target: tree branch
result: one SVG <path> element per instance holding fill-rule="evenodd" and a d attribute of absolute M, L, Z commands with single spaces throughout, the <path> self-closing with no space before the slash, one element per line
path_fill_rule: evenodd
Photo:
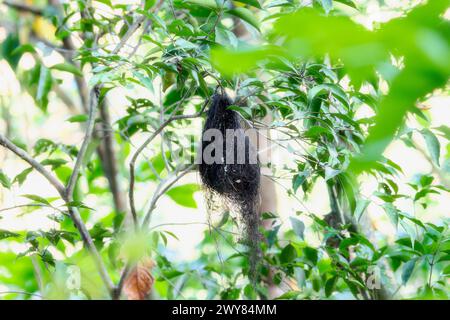
<path fill-rule="evenodd" d="M 195 167 L 195 164 L 192 164 L 182 169 L 180 174 L 179 175 L 175 175 L 169 183 L 163 188 L 162 187 L 163 183 L 160 183 L 152 198 L 149 208 L 145 217 L 142 223 L 142 228 L 144 228 L 148 223 L 150 221 L 151 215 L 156 206 L 156 203 L 160 197 L 166 193 L 172 186 Z"/>
<path fill-rule="evenodd" d="M 14 153 L 29 164 L 44 176 L 57 191 L 68 206 L 69 214 L 77 229 L 86 247 L 87 247 L 91 254 L 102 278 L 110 294 L 112 294 L 114 286 L 111 281 L 101 258 L 86 227 L 82 221 L 78 211 L 75 207 L 71 206 L 72 196 L 64 186 L 49 172 L 38 162 L 22 149 L 19 148 L 0 133 L 0 145 L 1 145 Z M 79 162 L 81 152 L 80 152 L 76 161 Z"/>
<path fill-rule="evenodd" d="M 48 171 L 38 162 L 33 158 L 25 151 L 14 144 L 11 141 L 1 134 L 0 135 L 0 145 L 8 149 L 14 153 L 23 160 L 29 164 L 46 178 L 55 188 L 62 197 L 65 193 L 65 189 L 61 182 Z"/>
<path fill-rule="evenodd" d="M 173 116 L 168 119 L 164 122 L 161 125 L 158 129 L 154 131 L 150 137 L 139 147 L 133 155 L 129 165 L 130 174 L 129 195 L 129 199 L 132 216 L 136 225 L 137 223 L 137 212 L 135 206 L 134 196 L 135 176 L 135 167 L 138 157 L 147 146 L 163 131 L 165 127 L 172 123 L 172 122 L 177 120 L 195 118 L 201 116 L 205 109 L 209 101 L 207 100 L 200 111 L 194 114 L 188 115 L 181 115 Z"/>
<path fill-rule="evenodd" d="M 111 128 L 111 121 L 106 99 L 104 99 L 100 107 L 100 126 L 103 132 L 107 133 L 100 137 L 102 142 L 101 146 L 101 150 L 98 150 L 99 155 L 101 155 L 104 166 L 105 173 L 108 180 L 114 203 L 115 208 L 117 212 L 121 212 L 123 213 L 127 211 L 126 199 L 120 187 L 118 179 L 118 167 L 116 154 L 114 150 L 114 133 L 109 131 Z"/>
<path fill-rule="evenodd" d="M 98 102 L 99 89 L 96 85 L 91 91 L 90 98 L 90 105 L 88 122 L 84 139 L 81 147 L 78 153 L 76 161 L 71 175 L 67 187 L 66 193 L 66 197 L 69 201 L 72 201 L 73 193 L 76 183 L 78 179 L 78 175 L 88 147 L 91 140 L 93 131 L 95 124 L 95 117 L 97 112 Z"/>
<path fill-rule="evenodd" d="M 79 213 L 78 209 L 69 205 L 69 213 L 74 223 L 82 238 L 85 245 L 91 254 L 92 257 L 102 279 L 111 297 L 113 296 L 114 290 L 114 285 L 111 280 L 101 257 L 95 246 L 95 245 L 86 227 L 83 222 Z"/>
<path fill-rule="evenodd" d="M 119 52 L 129 39 L 140 26 L 145 19 L 145 16 L 141 15 L 137 17 L 135 22 L 130 26 L 128 30 L 117 45 L 112 51 L 111 53 L 114 54 L 120 53 Z"/>

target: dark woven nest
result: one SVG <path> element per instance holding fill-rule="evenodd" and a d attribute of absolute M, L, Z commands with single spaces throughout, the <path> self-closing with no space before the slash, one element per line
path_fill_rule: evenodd
<path fill-rule="evenodd" d="M 260 176 L 260 167 L 257 157 L 256 150 L 244 132 L 240 122 L 239 115 L 233 110 L 227 109 L 233 103 L 226 94 L 214 94 L 203 130 L 203 135 L 207 129 L 217 129 L 221 132 L 224 144 L 220 146 L 223 152 L 223 156 L 220 160 L 210 164 L 201 161 L 199 168 L 202 183 L 211 194 L 218 194 L 232 210 L 238 213 L 245 229 L 245 243 L 249 246 L 250 264 L 250 277 L 254 276 L 257 263 L 260 257 L 260 251 L 259 247 L 260 235 L 259 230 L 260 222 L 258 206 L 259 200 Z M 233 129 L 236 136 L 232 145 L 234 149 L 233 158 L 226 158 L 227 144 L 230 148 L 230 138 L 227 142 L 226 129 Z M 207 146 L 216 141 L 207 141 L 202 134 L 202 156 Z M 240 139 L 246 143 L 236 143 Z M 214 151 L 210 154 L 215 155 Z"/>

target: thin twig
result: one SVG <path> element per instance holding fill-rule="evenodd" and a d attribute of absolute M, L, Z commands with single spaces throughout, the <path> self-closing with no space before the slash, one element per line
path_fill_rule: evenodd
<path fill-rule="evenodd" d="M 160 188 L 163 184 L 164 183 L 159 184 L 158 187 L 159 191 L 155 192 L 146 215 L 144 218 L 142 225 L 143 228 L 147 225 L 150 220 L 152 212 L 156 206 L 156 203 L 160 197 L 166 193 L 171 187 L 185 175 L 191 171 L 195 166 L 195 164 L 192 164 L 183 169 L 180 174 L 175 176 L 164 188 Z"/>
<path fill-rule="evenodd" d="M 16 209 L 20 208 L 31 207 L 50 208 L 60 212 L 62 212 L 63 211 L 55 207 L 49 205 L 37 203 L 29 203 L 31 204 L 16 205 L 16 206 L 4 208 L 0 209 L 0 212 L 2 212 Z"/>
<path fill-rule="evenodd" d="M 122 290 L 125 283 L 125 279 L 126 279 L 132 266 L 131 267 L 131 263 L 128 263 L 124 268 L 122 271 L 119 281 L 114 291 L 113 300 L 119 300 L 121 295 Z"/>
<path fill-rule="evenodd" d="M 30 257 L 33 267 L 35 276 L 38 286 L 39 290 L 41 293 L 42 295 L 44 292 L 44 286 L 42 277 L 42 273 L 41 268 L 38 262 L 35 254 Z"/>
<path fill-rule="evenodd" d="M 135 205 L 134 197 L 135 175 L 135 168 L 136 162 L 139 156 L 146 147 L 163 131 L 165 127 L 172 123 L 174 121 L 184 119 L 188 119 L 195 118 L 201 116 L 205 109 L 209 101 L 206 101 L 201 110 L 195 114 L 187 115 L 178 115 L 170 117 L 169 119 L 162 123 L 160 127 L 152 133 L 152 134 L 136 151 L 133 155 L 129 165 L 130 174 L 129 195 L 129 199 L 132 216 L 136 225 L 137 223 L 137 213 Z"/>

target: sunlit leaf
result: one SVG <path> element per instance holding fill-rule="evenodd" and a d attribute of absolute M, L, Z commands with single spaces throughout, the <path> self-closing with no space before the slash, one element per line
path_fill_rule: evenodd
<path fill-rule="evenodd" d="M 4 187 L 8 189 L 11 187 L 11 182 L 7 175 L 0 169 L 0 184 Z"/>
<path fill-rule="evenodd" d="M 303 222 L 297 218 L 293 217 L 290 217 L 290 222 L 291 220 L 292 227 L 296 235 L 301 239 L 305 238 L 304 237 L 304 234 L 305 226 Z"/>
<path fill-rule="evenodd" d="M 199 191 L 200 189 L 199 185 L 197 184 L 186 184 L 184 185 L 178 186 L 170 189 L 166 193 L 169 197 L 179 205 L 191 208 L 197 208 L 197 204 L 193 196 L 195 192 Z"/>
<path fill-rule="evenodd" d="M 431 131 L 427 129 L 423 129 L 421 132 L 425 140 L 427 148 L 433 162 L 438 166 L 440 165 L 440 145 L 439 141 L 436 137 Z"/>

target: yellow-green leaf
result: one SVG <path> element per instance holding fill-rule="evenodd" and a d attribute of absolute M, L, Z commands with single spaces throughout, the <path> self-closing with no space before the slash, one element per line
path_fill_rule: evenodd
<path fill-rule="evenodd" d="M 193 197 L 194 193 L 200 190 L 200 188 L 198 184 L 186 184 L 176 187 L 175 187 L 166 192 L 167 195 L 174 201 L 179 205 L 191 208 L 197 208 L 197 205 L 195 200 Z"/>

